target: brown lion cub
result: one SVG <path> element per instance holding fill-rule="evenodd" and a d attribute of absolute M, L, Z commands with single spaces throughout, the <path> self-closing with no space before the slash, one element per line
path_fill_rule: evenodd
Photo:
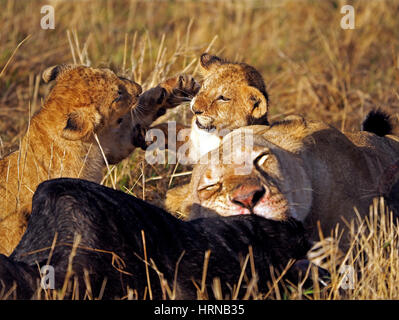
<path fill-rule="evenodd" d="M 177 142 L 177 151 L 182 150 L 183 143 L 188 144 L 189 155 L 178 153 L 179 162 L 184 163 L 181 158 L 185 157 L 186 162 L 195 163 L 208 152 L 218 147 L 224 135 L 232 130 L 249 125 L 259 124 L 268 125 L 267 117 L 269 105 L 268 95 L 262 75 L 253 67 L 245 63 L 230 62 L 219 57 L 205 53 L 200 56 L 201 72 L 204 78 L 201 86 L 198 92 L 191 101 L 190 108 L 194 115 L 192 120 L 189 141 Z M 168 191 L 164 207 L 171 212 L 176 212 L 178 205 L 173 199 L 186 193 L 186 186 L 180 186 Z M 177 136 L 179 141 L 179 132 Z"/>
<path fill-rule="evenodd" d="M 247 125 L 260 124 L 268 125 L 267 115 L 268 111 L 268 96 L 263 78 L 259 72 L 253 67 L 245 63 L 234 63 L 206 53 L 201 55 L 200 62 L 202 74 L 204 75 L 203 83 L 198 93 L 192 100 L 190 104 L 191 110 L 194 115 L 192 121 L 190 139 L 191 144 L 190 151 L 193 159 L 198 159 L 211 150 L 219 146 L 221 139 L 227 132 Z"/>
<path fill-rule="evenodd" d="M 190 91 L 194 94 L 187 96 L 187 100 L 191 100 L 190 106 L 193 116 L 190 129 L 177 124 L 177 136 L 176 150 L 178 154 L 179 161 L 184 164 L 197 162 L 199 158 L 211 150 L 218 147 L 223 136 L 230 131 L 247 125 L 260 124 L 267 125 L 268 101 L 268 96 L 262 75 L 253 67 L 245 63 L 230 62 L 219 57 L 205 53 L 200 56 L 201 72 L 203 76 L 202 86 L 194 85 Z M 164 123 L 151 128 L 160 129 L 167 136 L 169 131 Z"/>
<path fill-rule="evenodd" d="M 185 192 L 168 199 L 170 204 L 174 203 L 176 210 L 191 218 L 202 217 L 215 214 L 225 216 L 247 214 L 256 214 L 272 220 L 285 220 L 292 218 L 304 222 L 317 241 L 317 221 L 319 221 L 325 235 L 329 235 L 337 223 L 343 224 L 343 220 L 350 221 L 356 218 L 355 206 L 361 215 L 368 214 L 370 205 L 376 196 L 384 196 L 393 200 L 398 199 L 398 195 L 392 195 L 393 187 L 398 181 L 399 177 L 393 182 L 392 166 L 397 164 L 399 156 L 399 140 L 397 136 L 387 135 L 382 137 L 370 132 L 344 133 L 320 121 L 306 121 L 300 117 L 291 117 L 270 126 L 250 126 L 239 129 L 224 137 L 221 146 L 211 152 L 211 159 L 218 159 L 204 164 L 197 164 L 194 168 L 190 185 Z M 245 144 L 245 136 L 253 136 L 252 144 Z"/>
<path fill-rule="evenodd" d="M 172 107 L 179 101 L 179 97 L 172 94 L 175 89 L 184 90 L 183 85 L 190 81 L 183 82 L 181 77 L 170 79 L 153 90 L 148 91 L 139 96 L 142 91 L 141 86 L 130 80 L 116 76 L 111 70 L 72 65 L 61 65 L 52 67 L 44 71 L 43 78 L 45 82 L 55 80 L 55 84 L 45 101 L 44 105 L 31 119 L 29 128 L 20 145 L 20 150 L 0 160 L 0 253 L 10 254 L 19 241 L 25 229 L 31 210 L 32 195 L 40 183 L 46 180 L 59 177 L 73 177 L 100 182 L 103 175 L 103 169 L 106 163 L 104 156 L 109 164 L 117 163 L 129 155 L 139 143 L 140 136 L 137 131 L 137 125 L 148 126 L 162 113 L 162 109 Z"/>

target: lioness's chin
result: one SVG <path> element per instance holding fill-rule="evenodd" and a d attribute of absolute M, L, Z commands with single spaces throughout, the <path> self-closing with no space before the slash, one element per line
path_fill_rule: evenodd
<path fill-rule="evenodd" d="M 279 207 L 275 208 L 269 207 L 255 208 L 253 212 L 255 214 L 263 217 L 267 219 L 280 221 L 285 220 L 287 220 L 289 217 L 288 211 L 288 207 L 284 206 L 283 207 Z"/>
<path fill-rule="evenodd" d="M 288 205 L 284 204 L 279 205 L 260 205 L 256 207 L 251 211 L 249 209 L 234 205 L 228 207 L 222 208 L 213 208 L 219 215 L 224 216 L 241 215 L 245 215 L 254 214 L 271 220 L 282 221 L 286 220 L 290 217 Z"/>

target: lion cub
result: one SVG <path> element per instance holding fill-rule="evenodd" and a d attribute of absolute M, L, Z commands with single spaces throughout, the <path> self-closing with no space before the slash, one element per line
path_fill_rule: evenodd
<path fill-rule="evenodd" d="M 268 96 L 262 75 L 253 67 L 245 63 L 230 62 L 216 56 L 205 53 L 200 56 L 201 72 L 203 76 L 202 86 L 194 85 L 191 89 L 191 97 L 190 108 L 193 114 L 190 128 L 177 124 L 177 134 L 173 132 L 177 138 L 176 149 L 179 161 L 184 164 L 197 162 L 199 158 L 211 150 L 218 147 L 223 136 L 232 130 L 248 125 L 259 124 L 267 125 L 268 101 Z M 167 136 L 169 135 L 166 124 L 159 124 L 151 129 L 159 129 Z M 148 140 L 153 139 L 149 133 Z M 190 95 L 187 95 L 187 100 L 190 100 Z M 147 142 L 148 147 L 152 142 Z"/>
<path fill-rule="evenodd" d="M 205 53 L 200 58 L 201 73 L 205 76 L 198 92 L 191 101 L 190 106 L 193 115 L 188 142 L 182 141 L 188 145 L 189 155 L 179 153 L 179 149 L 183 146 L 180 140 L 177 144 L 178 158 L 181 163 L 184 156 L 186 162 L 195 164 L 201 157 L 219 146 L 223 136 L 233 130 L 244 126 L 257 124 L 268 125 L 267 117 L 269 105 L 268 95 L 262 75 L 253 67 L 245 63 L 236 63 L 228 61 L 216 56 Z M 186 194 L 186 185 L 168 191 L 164 208 L 175 213 L 179 205 L 173 198 Z M 177 135 L 179 141 L 179 131 Z"/>
<path fill-rule="evenodd" d="M 40 183 L 46 180 L 59 177 L 73 177 L 100 182 L 106 162 L 104 156 L 109 164 L 117 163 L 129 155 L 139 143 L 140 137 L 137 126 L 148 126 L 157 118 L 164 108 L 170 108 L 177 104 L 179 96 L 172 97 L 173 89 L 179 89 L 182 83 L 178 78 L 170 79 L 153 90 L 148 91 L 139 96 L 142 90 L 140 85 L 127 79 L 118 77 L 109 69 L 96 69 L 83 66 L 69 65 L 52 66 L 43 72 L 44 82 L 55 80 L 55 84 L 42 107 L 31 119 L 29 128 L 21 143 L 19 150 L 0 160 L 0 253 L 10 254 L 19 241 L 25 229 L 31 210 L 32 195 Z M 171 99 L 176 104 L 170 104 Z"/>
<path fill-rule="evenodd" d="M 198 93 L 191 101 L 190 106 L 194 116 L 192 120 L 190 138 L 192 151 L 197 152 L 193 156 L 196 160 L 211 150 L 218 147 L 223 136 L 231 130 L 254 124 L 268 124 L 267 117 L 269 99 L 266 91 L 266 87 L 261 74 L 253 67 L 245 63 L 235 63 L 224 60 L 218 57 L 205 53 L 201 55 L 201 65 L 204 78 L 201 88 Z"/>
<path fill-rule="evenodd" d="M 260 124 L 268 125 L 267 115 L 268 109 L 268 96 L 263 78 L 259 72 L 253 67 L 245 63 L 234 63 L 206 53 L 200 57 L 200 64 L 204 77 L 202 85 L 198 93 L 192 100 L 190 104 L 191 110 L 194 114 L 191 126 L 190 143 L 191 141 L 190 152 L 192 158 L 198 159 L 211 150 L 218 147 L 223 136 L 230 131 L 247 125 Z"/>

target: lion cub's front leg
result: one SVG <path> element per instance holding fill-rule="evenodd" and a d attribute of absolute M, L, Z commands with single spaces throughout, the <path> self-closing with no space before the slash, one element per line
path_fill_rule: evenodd
<path fill-rule="evenodd" d="M 200 85 L 196 82 L 194 78 L 188 75 L 181 75 L 166 80 L 155 87 L 148 90 L 141 95 L 139 101 L 139 107 L 153 110 L 151 122 L 166 113 L 166 110 L 176 107 L 182 103 L 191 101 L 200 89 Z M 164 144 L 161 149 L 171 149 L 178 150 L 183 144 L 188 142 L 191 128 L 177 123 L 173 133 L 177 138 L 182 130 L 187 130 L 184 141 L 179 141 L 173 142 L 174 146 L 168 145 L 169 129 L 168 123 L 161 123 L 148 128 L 144 126 L 136 126 L 136 140 L 136 146 L 146 149 L 152 144 L 157 134 L 161 131 L 164 137 Z M 187 194 L 190 189 L 188 184 L 173 189 L 168 191 L 166 201 L 166 208 L 171 212 L 180 214 L 184 217 L 188 216 L 189 210 L 183 206 L 184 199 L 187 198 Z"/>
<path fill-rule="evenodd" d="M 193 77 L 186 75 L 179 75 L 181 76 L 171 78 L 146 91 L 140 95 L 136 113 L 143 116 L 145 125 L 149 125 L 159 117 L 166 113 L 166 110 L 173 108 L 184 102 L 189 101 L 199 90 L 200 86 Z"/>
<path fill-rule="evenodd" d="M 166 113 L 166 110 L 176 107 L 182 103 L 190 101 L 200 89 L 200 85 L 195 80 L 192 76 L 186 75 L 181 75 L 166 80 L 155 87 L 144 92 L 139 99 L 137 114 L 145 114 L 145 118 L 141 123 L 136 126 L 136 146 L 145 149 L 150 145 L 151 145 L 154 138 L 150 136 L 149 141 L 144 140 L 148 130 L 153 129 L 157 129 L 162 131 L 165 138 L 165 142 L 168 143 L 168 124 L 164 123 L 153 126 L 149 128 L 148 126 L 158 118 Z M 190 128 L 180 124 L 176 124 L 176 132 L 177 136 L 181 130 Z M 164 147 L 169 148 L 166 144 Z M 179 142 L 177 147 L 180 146 Z"/>
<path fill-rule="evenodd" d="M 200 88 L 199 82 L 198 84 L 193 77 L 189 75 L 180 75 L 180 76 L 168 79 L 159 85 L 167 91 L 168 95 L 165 100 L 164 106 L 166 109 L 173 108 L 184 102 L 191 101 L 193 97 L 197 94 Z"/>

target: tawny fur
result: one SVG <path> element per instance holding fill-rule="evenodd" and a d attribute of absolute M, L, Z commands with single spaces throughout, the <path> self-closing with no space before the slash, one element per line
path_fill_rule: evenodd
<path fill-rule="evenodd" d="M 399 139 L 395 136 L 380 137 L 370 132 L 344 133 L 322 122 L 314 121 L 306 121 L 300 117 L 290 117 L 292 118 L 270 126 L 251 126 L 240 129 L 225 137 L 221 146 L 209 155 L 219 154 L 219 159 L 223 159 L 223 148 L 234 140 L 234 136 L 247 132 L 254 132 L 254 147 L 245 151 L 254 163 L 247 175 L 237 175 L 237 165 L 219 163 L 197 164 L 193 171 L 191 182 L 187 187 L 181 187 L 168 194 L 166 205 L 168 209 L 186 215 L 199 215 L 196 211 L 207 210 L 223 215 L 250 213 L 231 202 L 232 192 L 252 179 L 257 181 L 261 185 L 269 188 L 272 198 L 287 202 L 287 212 L 265 211 L 268 219 L 283 220 L 290 216 L 304 222 L 317 240 L 317 221 L 320 221 L 324 235 L 328 236 L 338 222 L 342 227 L 345 221 L 352 221 L 356 216 L 354 208 L 355 206 L 361 215 L 366 215 L 373 198 L 377 196 L 385 196 L 391 191 L 380 189 L 385 182 L 392 186 L 392 183 L 384 178 L 385 174 L 397 160 L 399 155 Z M 230 152 L 237 154 L 241 149 L 234 145 Z M 341 245 L 346 245 L 344 238 Z M 263 153 L 268 156 L 262 159 Z"/>
<path fill-rule="evenodd" d="M 60 65 L 46 70 L 43 75 L 44 81 L 57 80 L 40 111 L 32 117 L 28 130 L 23 138 L 18 151 L 0 160 L 0 253 L 10 254 L 24 233 L 31 210 L 31 199 L 37 185 L 46 180 L 61 177 L 69 177 L 80 178 L 96 182 L 101 181 L 105 164 L 104 156 L 109 164 L 117 163 L 129 155 L 134 149 L 137 136 L 134 129 L 137 124 L 147 128 L 157 117 L 160 109 L 173 107 L 183 100 L 181 96 L 174 96 L 174 90 L 182 89 L 181 77 L 173 78 L 160 85 L 162 90 L 149 90 L 140 97 L 142 103 L 137 107 L 141 87 L 132 81 L 118 77 L 109 69 L 97 69 L 81 66 Z M 157 96 L 162 91 L 162 97 Z"/>

